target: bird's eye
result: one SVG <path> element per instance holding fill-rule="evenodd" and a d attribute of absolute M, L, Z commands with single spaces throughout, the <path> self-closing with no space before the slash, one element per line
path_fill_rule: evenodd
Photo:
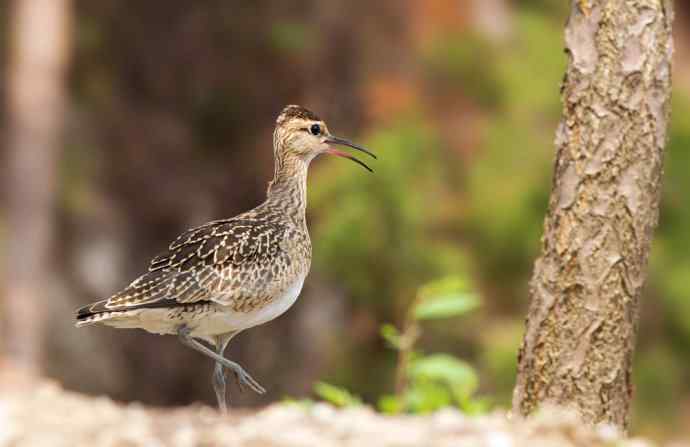
<path fill-rule="evenodd" d="M 310 128 L 310 133 L 315 136 L 319 135 L 321 132 L 321 127 L 317 124 L 313 124 Z"/>

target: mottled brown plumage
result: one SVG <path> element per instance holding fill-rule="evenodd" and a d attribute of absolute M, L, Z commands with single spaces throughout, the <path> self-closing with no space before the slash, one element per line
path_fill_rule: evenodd
<path fill-rule="evenodd" d="M 323 122 L 316 114 L 309 110 L 297 105 L 290 105 L 285 107 L 275 122 L 279 125 L 286 121 L 290 119 L 296 118 L 305 120 L 310 121 L 319 122 Z"/>
<path fill-rule="evenodd" d="M 170 244 L 167 251 L 151 260 L 148 271 L 108 299 L 83 307 L 77 311 L 77 327 L 96 323 L 123 328 L 140 328 L 157 334 L 177 334 L 184 343 L 217 360 L 214 385 L 220 407 L 225 409 L 225 387 L 223 365 L 237 373 L 239 382 L 261 393 L 264 389 L 239 366 L 221 356 L 230 339 L 242 330 L 264 323 L 280 315 L 292 305 L 299 294 L 311 264 L 311 244 L 305 220 L 307 170 L 312 159 L 322 153 L 330 153 L 359 161 L 347 154 L 331 148 L 332 144 L 346 145 L 368 153 L 365 149 L 331 135 L 323 122 L 312 112 L 299 106 L 287 106 L 277 118 L 274 139 L 275 175 L 268 188 L 266 201 L 254 209 L 229 219 L 214 221 L 186 231 Z M 215 345 L 215 353 L 197 340 L 206 341 Z"/>

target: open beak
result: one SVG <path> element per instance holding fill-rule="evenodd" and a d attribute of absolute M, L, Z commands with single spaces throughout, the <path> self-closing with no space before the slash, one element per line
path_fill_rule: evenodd
<path fill-rule="evenodd" d="M 373 153 L 368 150 L 345 139 L 333 136 L 328 136 L 324 142 L 331 144 L 347 146 L 365 153 L 375 159 L 377 158 Z M 349 159 L 362 166 L 369 171 L 373 173 L 373 170 L 363 162 L 348 153 L 333 148 L 329 148 L 326 152 L 327 153 Z"/>

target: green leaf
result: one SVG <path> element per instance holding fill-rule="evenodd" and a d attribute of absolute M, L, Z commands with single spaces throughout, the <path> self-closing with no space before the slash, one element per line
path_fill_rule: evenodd
<path fill-rule="evenodd" d="M 418 295 L 419 297 L 419 302 L 413 310 L 413 314 L 416 319 L 433 319 L 454 317 L 464 314 L 480 305 L 479 297 L 468 291 L 468 286 L 466 282 L 463 278 L 456 276 L 450 276 L 429 283 L 419 289 Z"/>
<path fill-rule="evenodd" d="M 476 397 L 474 398 L 466 398 L 458 402 L 458 405 L 462 410 L 465 414 L 472 415 L 478 415 L 485 414 L 489 412 L 492 406 L 492 400 L 486 397 Z"/>
<path fill-rule="evenodd" d="M 317 382 L 314 386 L 314 392 L 322 399 L 336 406 L 341 407 L 358 406 L 363 403 L 359 397 L 352 394 L 347 390 L 324 382 Z"/>
<path fill-rule="evenodd" d="M 380 331 L 381 336 L 386 340 L 391 347 L 397 350 L 401 349 L 401 335 L 397 328 L 393 325 L 389 323 L 386 323 L 381 326 Z"/>
<path fill-rule="evenodd" d="M 433 298 L 437 296 L 466 291 L 469 289 L 467 282 L 464 278 L 456 275 L 448 276 L 432 281 L 422 286 L 419 290 L 419 295 L 422 300 Z"/>
<path fill-rule="evenodd" d="M 385 414 L 398 414 L 405 410 L 405 405 L 403 401 L 394 395 L 384 395 L 379 399 L 378 404 L 379 411 Z"/>
<path fill-rule="evenodd" d="M 478 376 L 474 368 L 467 363 L 448 354 L 434 354 L 414 360 L 408 371 L 409 376 L 415 381 L 423 381 L 428 380 L 441 382 L 446 384 L 451 388 L 457 399 L 461 399 L 472 394 L 478 388 L 479 382 Z"/>
<path fill-rule="evenodd" d="M 445 385 L 437 382 L 423 381 L 416 381 L 406 392 L 404 397 L 406 409 L 414 413 L 429 413 L 448 406 L 452 405 L 454 396 Z"/>
<path fill-rule="evenodd" d="M 444 295 L 437 296 L 425 300 L 418 304 L 414 310 L 414 317 L 419 320 L 432 319 L 448 318 L 462 315 L 478 307 L 481 303 L 475 294 L 458 292 Z"/>

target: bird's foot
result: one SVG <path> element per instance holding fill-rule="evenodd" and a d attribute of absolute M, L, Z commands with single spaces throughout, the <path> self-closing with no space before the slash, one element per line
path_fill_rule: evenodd
<path fill-rule="evenodd" d="M 234 372 L 239 388 L 242 393 L 247 387 L 251 389 L 258 394 L 264 394 L 266 391 L 255 379 L 240 366 L 237 364 L 235 364 L 237 368 L 231 368 Z"/>
<path fill-rule="evenodd" d="M 222 365 L 222 366 L 231 370 L 235 373 L 239 384 L 246 385 L 258 394 L 263 394 L 267 391 L 238 364 L 229 360 L 208 348 L 201 343 L 190 336 L 190 329 L 185 325 L 183 325 L 178 328 L 178 336 L 181 342 L 187 346 L 198 351 L 214 360 Z"/>
<path fill-rule="evenodd" d="M 215 386 L 217 396 L 221 395 L 225 397 L 225 376 L 223 368 L 226 367 L 232 371 L 238 386 L 240 392 L 244 392 L 248 388 L 254 391 L 258 394 L 263 394 L 267 391 L 258 382 L 237 363 L 228 360 L 228 363 L 234 366 L 228 366 L 228 364 L 218 362 L 214 372 L 214 388 Z M 218 397 L 219 407 L 222 399 Z M 222 400 L 224 403 L 225 399 Z"/>
<path fill-rule="evenodd" d="M 246 388 L 245 384 L 241 381 L 240 376 L 240 375 L 233 371 L 233 374 L 234 376 L 240 392 L 243 393 L 246 389 Z"/>

